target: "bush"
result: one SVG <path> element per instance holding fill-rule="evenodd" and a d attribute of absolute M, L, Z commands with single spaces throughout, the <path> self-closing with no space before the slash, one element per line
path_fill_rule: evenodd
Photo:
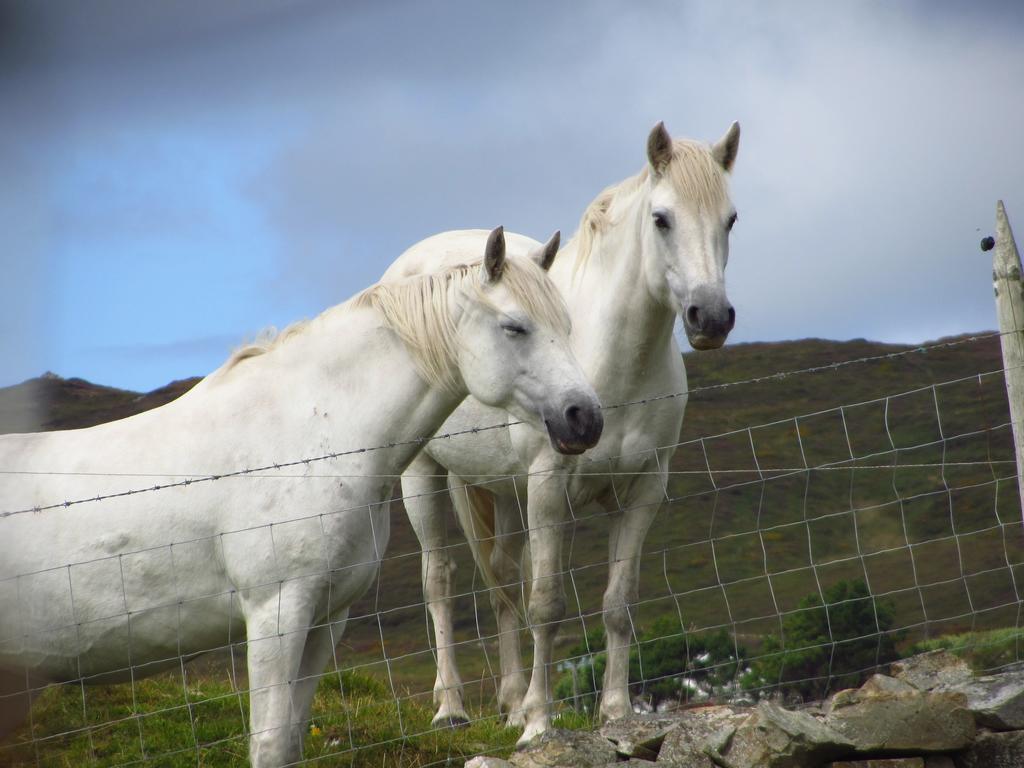
<path fill-rule="evenodd" d="M 743 648 L 737 648 L 731 636 L 725 630 L 713 633 L 686 633 L 677 620 L 665 617 L 656 621 L 645 631 L 641 632 L 638 645 L 631 647 L 629 657 L 630 693 L 649 695 L 653 706 L 668 700 L 701 700 L 720 693 L 732 685 L 746 652 Z M 593 713 L 606 667 L 605 638 L 601 629 L 588 632 L 584 640 L 569 650 L 569 658 L 559 666 L 565 672 L 556 683 L 555 694 L 557 699 L 570 703 L 579 710 Z"/>
<path fill-rule="evenodd" d="M 890 632 L 894 619 L 894 608 L 890 602 L 875 600 L 862 580 L 838 582 L 824 592 L 825 605 L 816 593 L 801 599 L 797 610 L 784 616 L 782 624 L 782 638 L 772 635 L 766 637 L 760 657 L 753 661 L 750 673 L 743 677 L 742 684 L 747 689 L 777 688 L 786 695 L 815 700 L 823 698 L 830 690 L 857 686 L 879 666 L 897 658 L 895 633 Z"/>
<path fill-rule="evenodd" d="M 935 650 L 946 650 L 964 659 L 976 673 L 989 673 L 1024 659 L 1024 634 L 1018 628 L 1007 628 L 948 635 L 916 642 L 902 653 L 904 657 Z"/>

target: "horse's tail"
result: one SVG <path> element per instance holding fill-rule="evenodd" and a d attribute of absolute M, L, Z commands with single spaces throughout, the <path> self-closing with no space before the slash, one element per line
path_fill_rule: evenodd
<path fill-rule="evenodd" d="M 477 567 L 485 585 L 507 607 L 518 615 L 521 620 L 525 619 L 519 605 L 505 593 L 507 585 L 501 583 L 492 565 L 492 559 L 496 548 L 500 547 L 496 537 L 496 504 L 494 494 L 490 491 L 475 485 L 466 484 L 460 489 L 451 494 L 458 521 L 465 534 Z M 529 584 L 527 579 L 526 590 L 528 596 Z"/>

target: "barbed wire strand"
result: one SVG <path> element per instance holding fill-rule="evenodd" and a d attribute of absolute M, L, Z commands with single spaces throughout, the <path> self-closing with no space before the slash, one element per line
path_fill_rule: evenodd
<path fill-rule="evenodd" d="M 204 483 L 323 462 L 355 455 L 415 445 L 423 446 L 430 442 L 524 425 L 523 421 L 512 420 L 501 423 L 467 428 L 429 436 L 422 436 L 371 447 L 364 447 L 322 454 L 294 460 L 269 462 L 260 466 L 215 473 L 203 473 L 196 477 L 188 477 L 179 481 L 84 498 L 28 507 L 0 512 L 0 519 L 20 514 L 35 513 L 77 505 Z M 685 397 L 697 393 L 784 379 L 793 376 L 838 369 L 843 367 L 927 352 L 1002 336 L 1002 333 L 992 332 L 880 355 L 868 356 L 829 364 L 689 389 L 679 392 L 638 399 L 603 407 L 604 411 Z M 0 470 L 0 474 L 23 474 L 17 470 Z M 182 476 L 186 472 L 167 476 Z"/>
<path fill-rule="evenodd" d="M 827 673 L 784 682 L 789 685 L 822 682 L 828 687 L 838 671 L 834 666 L 837 646 L 864 640 L 875 640 L 880 645 L 882 636 L 894 637 L 903 632 L 921 630 L 927 633 L 929 627 L 945 623 L 969 620 L 974 628 L 981 617 L 1009 608 L 1016 608 L 1018 630 L 1020 625 L 1021 602 L 1013 569 L 1023 564 L 1011 555 L 1008 532 L 1021 530 L 1019 515 L 1010 522 L 1003 522 L 999 513 L 999 490 L 1002 483 L 1015 481 L 1016 473 L 998 474 L 995 468 L 1016 462 L 992 456 L 992 436 L 1005 432 L 1012 425 L 1007 421 L 956 434 L 944 431 L 937 393 L 937 388 L 974 379 L 981 383 L 982 376 L 1001 374 L 1001 370 L 935 384 L 857 404 L 845 405 L 724 433 L 623 455 L 627 456 L 652 453 L 657 463 L 659 450 L 699 444 L 707 467 L 703 470 L 667 470 L 668 477 L 690 477 L 706 474 L 711 488 L 683 493 L 673 496 L 668 493 L 656 503 L 678 504 L 712 495 L 716 503 L 725 494 L 760 485 L 761 491 L 753 526 L 747 529 L 722 532 L 715 532 L 715 510 L 711 516 L 711 528 L 707 539 L 663 547 L 644 554 L 644 560 L 659 563 L 667 593 L 629 603 L 632 610 L 653 607 L 671 599 L 680 625 L 680 635 L 665 635 L 669 638 L 718 629 L 731 631 L 738 657 L 740 629 L 748 625 L 753 627 L 766 620 L 777 622 L 780 632 L 784 618 L 820 608 L 816 607 L 788 608 L 780 606 L 771 585 L 772 579 L 809 570 L 813 573 L 819 595 L 828 620 L 830 608 L 861 599 L 827 603 L 822 585 L 825 577 L 818 574 L 818 569 L 857 563 L 861 572 L 868 576 L 867 559 L 893 553 L 907 552 L 912 567 L 916 564 L 915 550 L 921 547 L 949 542 L 957 548 L 959 564 L 952 574 L 944 578 L 927 579 L 915 569 L 910 586 L 871 591 L 868 598 L 874 601 L 915 593 L 920 605 L 920 620 L 905 622 L 896 627 L 883 630 L 878 622 L 876 605 L 874 626 L 871 631 L 854 638 L 839 637 L 830 629 L 828 642 L 803 647 L 826 649 L 829 659 Z M 251 734 L 244 728 L 240 735 L 204 742 L 198 736 L 194 703 L 190 698 L 184 665 L 185 655 L 179 655 L 169 661 L 178 661 L 185 703 L 140 716 L 134 690 L 134 669 L 130 662 L 128 671 L 132 680 L 132 714 L 122 720 L 109 720 L 101 724 L 89 724 L 85 691 L 86 676 L 74 681 L 81 688 L 82 728 L 49 735 L 37 734 L 35 722 L 31 725 L 32 745 L 38 763 L 40 759 L 39 745 L 75 735 L 82 735 L 90 740 L 90 753 L 96 754 L 91 734 L 98 727 L 106 728 L 133 719 L 138 734 L 141 759 L 119 764 L 132 765 L 167 759 L 176 755 L 193 754 L 224 744 L 244 742 Z M 419 728 L 402 720 L 402 703 L 421 699 L 425 693 L 402 693 L 395 687 L 392 666 L 432 653 L 432 648 L 404 653 L 389 652 L 385 643 L 383 621 L 387 616 L 412 607 L 426 606 L 420 601 L 410 606 L 386 606 L 381 602 L 380 583 L 371 611 L 360 616 L 351 617 L 350 622 L 365 620 L 375 623 L 380 645 L 381 659 L 342 668 L 335 654 L 333 668 L 315 677 L 338 674 L 339 684 L 341 672 L 373 667 L 384 664 L 399 722 L 399 736 L 366 744 L 356 744 L 352 734 L 352 712 L 346 714 L 349 733 L 349 742 L 347 748 L 305 758 L 307 762 L 353 755 L 360 749 L 393 747 L 404 751 L 410 741 L 424 735 L 444 733 L 446 729 L 442 727 Z M 681 591 L 674 588 L 667 564 L 673 554 L 709 545 L 713 554 L 716 545 L 725 546 L 755 535 L 761 552 L 759 573 L 743 576 L 736 573 L 725 574 L 719 568 L 719 556 L 714 556 L 715 577 L 712 584 Z M 897 445 L 889 423 L 889 405 L 894 399 L 930 390 L 934 404 L 934 415 L 939 431 L 939 439 L 911 445 Z M 840 443 L 844 444 L 845 454 L 841 459 L 820 463 L 808 462 L 800 431 L 800 421 L 824 414 L 838 414 L 842 425 Z M 888 450 L 856 455 L 846 421 L 846 409 L 874 403 L 883 403 L 885 407 L 885 433 L 890 445 Z M 192 735 L 192 744 L 179 749 L 147 754 L 142 734 L 141 718 L 173 711 L 181 711 L 187 714 Z M 763 467 L 753 437 L 754 430 L 791 423 L 796 426 L 796 439 L 803 461 L 803 466 Z M 805 478 L 802 519 L 766 525 L 761 518 L 765 489 L 771 484 L 801 475 Z M 850 472 L 850 489 L 845 508 L 838 507 L 830 511 L 812 513 L 809 508 L 810 478 L 816 472 L 834 473 L 842 471 Z M 898 507 L 903 532 L 902 541 L 885 546 L 873 548 L 859 537 L 857 520 L 862 516 L 892 506 Z M 912 535 L 907 507 L 921 500 L 944 496 L 949 507 L 948 524 L 949 534 L 922 539 L 916 534 Z M 808 561 L 803 565 L 797 563 L 783 569 L 772 563 L 768 553 L 765 536 L 797 528 L 808 526 Z M 990 507 L 995 522 L 985 526 L 959 530 L 954 509 L 955 494 L 979 490 L 984 488 L 992 489 L 994 503 Z M 809 525 L 820 522 L 845 518 L 854 521 L 853 552 L 815 552 Z M 725 602 L 727 621 L 688 630 L 684 626 L 681 598 L 701 599 L 701 595 L 710 591 L 721 594 Z M 727 469 L 714 468 L 708 456 L 708 444 L 719 438 L 732 436 L 743 433 L 749 442 L 754 462 L 754 469 L 738 467 Z M 854 504 L 853 473 L 859 470 L 888 471 L 893 472 L 892 485 L 893 499 L 860 505 Z M 766 580 L 772 597 L 763 607 L 763 612 L 757 615 L 735 614 L 729 602 L 729 590 L 756 584 Z M 966 610 L 950 615 L 928 615 L 924 588 L 943 591 L 954 585 L 960 585 L 966 599 Z M 974 602 L 970 580 L 1007 573 L 1012 587 L 1012 596 L 992 604 Z M 961 545 L 970 538 L 995 534 L 1002 543 L 999 564 L 968 563 Z M 570 557 L 569 563 L 558 576 L 569 576 L 577 602 L 578 614 L 585 635 L 586 619 L 598 620 L 603 614 L 603 609 L 585 610 L 575 578 L 589 570 L 608 566 L 612 558 L 575 567 Z M 898 471 L 940 469 L 939 481 L 934 489 L 917 493 L 902 493 L 896 479 Z M 975 437 L 986 439 L 987 460 L 950 461 L 947 449 L 957 441 Z M 955 468 L 976 469 L 988 466 L 989 479 L 979 482 L 953 482 L 946 472 Z M 941 461 L 899 464 L 900 454 L 933 447 L 941 450 Z M 498 632 L 486 633 L 477 618 L 476 637 L 457 644 L 469 646 L 498 640 Z M 583 515 L 574 510 L 569 520 L 556 524 L 578 526 L 603 515 L 599 513 Z M 632 628 L 633 642 L 637 647 L 654 642 L 651 638 L 643 638 L 634 624 Z M 891 464 L 876 463 L 860 466 L 856 463 L 888 455 L 894 459 Z M 236 697 L 244 724 L 241 695 L 258 689 L 239 690 L 219 698 Z M 753 479 L 736 482 L 716 482 L 715 477 L 741 476 L 747 474 Z M 776 689 L 785 681 L 781 680 L 752 689 L 755 694 Z M 471 594 L 475 603 L 478 593 L 490 591 L 477 589 L 475 581 L 470 592 L 453 595 L 452 600 Z M 377 559 L 381 562 L 407 557 L 419 557 L 418 551 Z M 648 677 L 643 675 L 645 685 L 674 677 L 669 675 Z M 588 646 L 588 653 L 577 655 L 567 660 L 582 661 L 593 656 Z M 495 716 L 471 717 L 471 722 L 495 721 Z M 177 546 L 173 543 L 137 551 L 140 553 Z M 69 585 L 71 590 L 70 569 L 74 564 L 66 564 L 50 570 L 68 569 Z M 0 754 L 25 745 L 0 746 Z M 637 473 L 609 471 L 605 473 L 612 477 Z M 876 652 L 876 665 L 859 668 L 858 673 L 877 668 L 878 656 Z M 748 662 L 766 658 L 771 654 L 749 656 Z M 245 470 L 236 476 L 248 476 L 260 470 Z M 179 602 L 178 638 L 181 638 L 181 611 Z M 486 478 L 477 484 L 485 486 L 497 478 Z M 323 513 L 296 519 L 319 517 L 322 526 L 324 517 Z M 244 646 L 261 638 L 252 638 L 238 643 Z M 448 758 L 452 758 L 454 746 L 448 742 Z M 252 526 L 253 530 L 281 523 Z M 117 613 L 107 619 L 123 617 L 126 613 Z M 815 370 L 826 370 L 834 366 L 820 366 Z M 208 599 L 212 596 L 198 596 L 195 600 Z M 210 480 L 232 476 L 226 473 Z M 620 503 L 621 512 L 630 509 Z M 127 612 L 127 595 L 124 589 L 125 607 Z M 840 365 L 852 364 L 859 361 L 846 361 Z M 595 677 L 593 690 L 597 690 L 598 682 Z M 569 699 L 559 699 L 557 703 L 567 703 Z M 78 623 L 75 630 L 79 632 L 83 623 Z M 53 507 L 71 506 L 66 502 Z M 620 457 L 600 460 L 604 463 Z M 110 495 L 115 498 L 129 493 Z M 875 358 L 885 358 L 893 355 L 882 355 Z M 310 574 L 293 577 L 308 578 Z M 303 459 L 292 466 L 307 462 Z M 491 679 L 496 679 L 492 668 Z M 154 490 L 146 488 L 135 492 Z M 794 650 L 783 646 L 786 652 Z M 486 751 L 493 751 L 485 745 Z"/>

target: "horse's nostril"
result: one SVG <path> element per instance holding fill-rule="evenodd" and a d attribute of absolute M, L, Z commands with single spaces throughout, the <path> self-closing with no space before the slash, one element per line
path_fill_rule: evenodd
<path fill-rule="evenodd" d="M 576 405 L 571 405 L 565 411 L 565 416 L 568 424 L 575 429 L 578 429 L 581 419 L 581 409 Z"/>
<path fill-rule="evenodd" d="M 699 327 L 700 313 L 698 307 L 695 305 L 690 305 L 686 311 L 686 323 L 692 327 Z"/>
<path fill-rule="evenodd" d="M 565 423 L 573 439 L 588 445 L 595 445 L 603 429 L 603 417 L 599 408 L 586 403 L 579 405 L 569 405 L 564 411 Z"/>
<path fill-rule="evenodd" d="M 728 330 L 732 330 L 735 325 L 736 315 L 735 309 L 731 305 L 728 310 Z"/>

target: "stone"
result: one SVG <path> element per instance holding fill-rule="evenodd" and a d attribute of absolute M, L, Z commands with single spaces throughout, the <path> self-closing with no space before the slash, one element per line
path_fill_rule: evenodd
<path fill-rule="evenodd" d="M 859 689 L 840 692 L 833 697 L 827 708 L 826 724 L 854 742 L 859 753 L 926 752 L 945 752 L 963 749 L 975 735 L 974 717 L 966 707 L 966 695 L 954 692 L 925 692 L 896 681 L 880 679 L 885 676 L 875 676 Z"/>
<path fill-rule="evenodd" d="M 542 733 L 512 755 L 509 762 L 518 768 L 593 768 L 614 762 L 618 759 L 615 746 L 608 740 L 595 733 L 560 729 L 551 729 Z"/>
<path fill-rule="evenodd" d="M 874 694 L 911 694 L 917 692 L 916 688 L 903 681 L 880 674 L 875 674 L 865 682 L 860 689 L 845 689 L 837 692 L 825 702 L 824 708 L 826 712 L 845 707 L 858 702 L 866 696 Z"/>
<path fill-rule="evenodd" d="M 476 756 L 465 761 L 464 768 L 511 768 L 513 764 L 508 761 L 503 759 L 491 756 Z"/>
<path fill-rule="evenodd" d="M 974 677 L 965 661 L 945 651 L 934 651 L 893 663 L 891 669 L 896 677 L 922 690 L 933 691 L 951 691 L 964 693 L 967 697 L 967 707 L 975 714 L 977 725 L 995 730 L 1015 730 L 1024 729 L 1024 670 L 1019 667 L 1003 671 L 999 675 Z"/>
<path fill-rule="evenodd" d="M 973 678 L 973 674 L 969 666 L 964 660 L 945 650 L 936 650 L 891 663 L 890 668 L 891 676 L 924 691 L 929 691 L 944 686 L 948 686 L 967 681 Z"/>
<path fill-rule="evenodd" d="M 995 730 L 1017 730 L 1024 729 L 1024 673 L 1020 669 L 993 676 L 983 676 L 938 689 L 963 693 L 967 699 L 967 707 L 973 712 L 978 725 Z"/>
<path fill-rule="evenodd" d="M 902 680 L 881 674 L 873 674 L 861 687 L 859 690 L 864 693 L 875 694 L 873 693 L 911 694 L 919 689 Z"/>
<path fill-rule="evenodd" d="M 1019 768 L 1024 765 L 1024 732 L 982 732 L 969 747 L 953 756 L 953 761 L 956 768 Z"/>
<path fill-rule="evenodd" d="M 714 764 L 704 749 L 711 743 L 720 745 L 731 737 L 736 728 L 750 716 L 752 709 L 721 705 L 700 707 L 680 711 L 676 719 L 678 724 L 666 734 L 657 758 L 658 765 L 680 765 L 689 768 L 714 768 Z"/>
<path fill-rule="evenodd" d="M 848 761 L 841 761 L 830 763 L 827 768 L 928 768 L 924 758 L 920 757 L 909 757 L 907 758 L 875 759 Z"/>
<path fill-rule="evenodd" d="M 656 760 L 665 738 L 669 732 L 678 727 L 681 721 L 680 716 L 650 716 L 638 715 L 610 721 L 600 728 L 599 734 L 614 744 L 619 755 L 626 758 L 636 757 L 650 761 Z"/>
<path fill-rule="evenodd" d="M 734 768 L 804 768 L 850 755 L 854 750 L 854 743 L 839 732 L 806 712 L 790 712 L 771 702 L 762 702 L 748 719 L 735 729 L 731 737 L 711 747 L 717 753 L 711 755 L 714 762 Z"/>

